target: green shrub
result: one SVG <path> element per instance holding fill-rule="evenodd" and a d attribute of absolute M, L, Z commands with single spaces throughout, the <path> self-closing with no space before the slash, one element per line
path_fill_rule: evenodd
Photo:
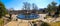
<path fill-rule="evenodd" d="M 43 26 L 50 26 L 48 23 L 44 22 L 40 25 Z"/>

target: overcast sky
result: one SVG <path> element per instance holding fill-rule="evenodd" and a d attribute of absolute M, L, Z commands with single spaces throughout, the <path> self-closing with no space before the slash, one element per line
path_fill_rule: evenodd
<path fill-rule="evenodd" d="M 60 3 L 59 4 L 60 0 L 2 0 L 2 1 L 6 7 L 7 9 L 12 8 L 16 10 L 21 10 L 21 9 L 23 6 L 23 2 L 28 2 L 32 4 L 33 3 L 35 3 L 38 7 L 39 8 L 43 8 L 47 7 L 47 5 L 53 1 L 55 1 L 57 4 L 58 6 Z"/>

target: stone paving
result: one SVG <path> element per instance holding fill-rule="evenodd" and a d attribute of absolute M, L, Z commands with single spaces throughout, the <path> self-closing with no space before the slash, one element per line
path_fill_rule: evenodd
<path fill-rule="evenodd" d="M 31 24 L 26 20 L 21 20 L 23 21 L 19 20 L 17 21 L 12 21 L 8 23 L 5 25 L 3 26 L 31 26 Z"/>

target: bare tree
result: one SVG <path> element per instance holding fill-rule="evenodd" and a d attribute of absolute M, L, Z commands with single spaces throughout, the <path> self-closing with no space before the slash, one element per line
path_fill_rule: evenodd
<path fill-rule="evenodd" d="M 24 10 L 30 10 L 30 3 L 26 2 L 23 2 L 24 6 L 23 7 Z"/>
<path fill-rule="evenodd" d="M 37 5 L 33 3 L 32 6 L 32 10 L 38 10 L 38 9 Z"/>

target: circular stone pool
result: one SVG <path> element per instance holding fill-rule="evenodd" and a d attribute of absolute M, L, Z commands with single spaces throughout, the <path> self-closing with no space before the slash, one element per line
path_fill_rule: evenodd
<path fill-rule="evenodd" d="M 20 14 L 16 17 L 19 19 L 29 20 L 34 19 L 40 18 L 39 17 L 39 15 L 37 14 L 32 13 L 28 15 Z"/>

